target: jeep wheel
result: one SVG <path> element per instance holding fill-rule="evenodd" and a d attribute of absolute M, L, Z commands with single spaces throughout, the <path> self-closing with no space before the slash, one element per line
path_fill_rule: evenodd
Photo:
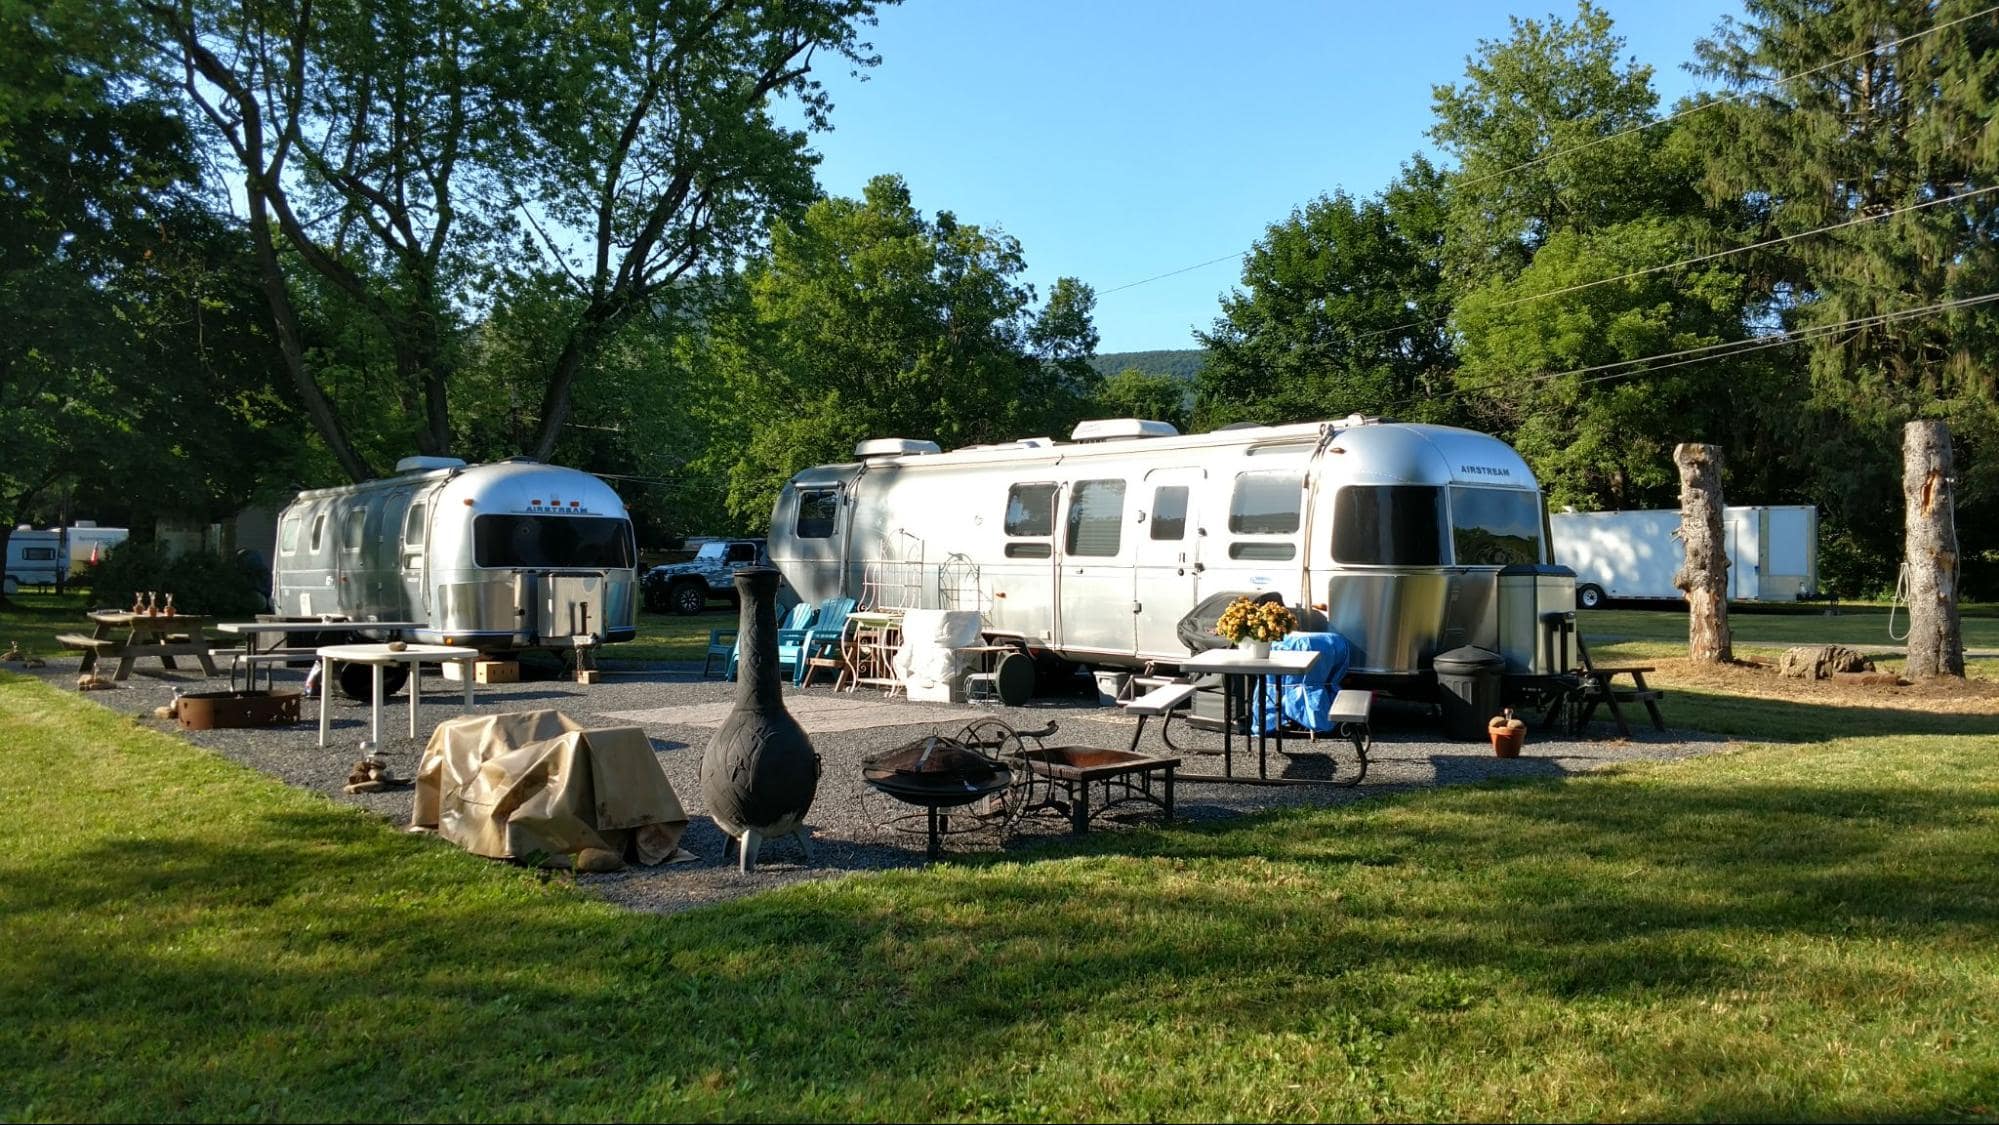
<path fill-rule="evenodd" d="M 697 582 L 681 582 L 672 587 L 669 596 L 673 611 L 681 615 L 696 615 L 706 610 L 707 592 L 703 585 Z"/>
<path fill-rule="evenodd" d="M 671 602 L 667 591 L 656 586 L 648 586 L 643 589 L 643 600 L 645 611 L 652 613 L 661 614 L 669 612 L 671 608 Z"/>

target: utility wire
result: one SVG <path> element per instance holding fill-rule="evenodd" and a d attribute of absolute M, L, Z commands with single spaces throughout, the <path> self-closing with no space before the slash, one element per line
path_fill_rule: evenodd
<path fill-rule="evenodd" d="M 1815 325 L 1762 337 L 1728 341 L 1653 355 L 1534 375 L 1521 379 L 1495 381 L 1476 386 L 1462 386 L 1432 395 L 1406 399 L 1388 405 L 1387 409 L 1453 398 L 1466 394 L 1491 392 L 1541 384 L 1575 376 L 1592 376 L 1584 381 L 1590 383 L 1609 381 L 1773 348 L 1807 342 L 1848 331 L 1999 301 L 1999 291 L 1973 297 L 1952 299 L 1920 307 L 1889 312 L 1823 325 Z"/>
<path fill-rule="evenodd" d="M 1473 186 L 1542 164 L 1564 155 L 1572 155 L 1741 98 L 1746 92 L 1723 94 L 1671 114 L 1569 147 L 1556 149 L 1511 167 L 1448 185 L 1446 190 L 1454 191 Z M 1764 81 L 1772 86 L 1786 84 L 1880 52 L 1890 50 L 1957 25 L 1999 12 L 1999 3 L 1982 10 L 1936 25 L 1885 44 L 1879 44 L 1806 70 Z M 1225 255 L 1100 291 L 1098 297 L 1110 295 L 1226 261 L 1246 257 L 1250 250 Z"/>
<path fill-rule="evenodd" d="M 1815 235 L 1867 224 L 1939 205 L 1965 200 L 1999 191 L 1999 183 L 1878 213 L 1860 216 L 1808 230 L 1796 232 L 1733 248 L 1707 253 L 1622 274 L 1496 302 L 1488 307 L 1503 309 L 1703 263 L 1787 243 Z M 1448 314 L 1374 330 L 1355 337 L 1357 343 L 1406 330 L 1443 324 L 1450 319 Z"/>

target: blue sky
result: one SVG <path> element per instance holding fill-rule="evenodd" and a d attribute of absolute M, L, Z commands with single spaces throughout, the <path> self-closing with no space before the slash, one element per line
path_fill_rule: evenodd
<path fill-rule="evenodd" d="M 1379 190 L 1413 151 L 1426 150 L 1432 84 L 1457 81 L 1479 39 L 1505 37 L 1508 15 L 1572 17 L 1573 6 L 1551 0 L 1521 4 L 1405 0 L 1401 4 L 1248 0 L 1239 3 L 915 0 L 885 11 L 870 37 L 884 61 L 857 83 L 838 65 L 820 71 L 836 103 L 833 132 L 817 136 L 821 183 L 834 194 L 853 195 L 876 173 L 900 172 L 923 211 L 952 210 L 963 220 L 1003 228 L 1020 240 L 1039 293 L 1059 276 L 1078 276 L 1100 291 L 1097 319 L 1103 351 L 1193 347 L 1191 329 L 1213 321 L 1220 296 L 1240 275 L 1233 260 L 1111 294 L 1111 288 L 1248 248 L 1266 226 L 1320 193 L 1342 187 L 1359 196 Z M 1737 0 L 1610 0 L 1605 4 L 1634 57 L 1655 67 L 1655 83 L 1666 105 L 1697 86 L 1681 67 L 1721 16 L 1740 12 Z"/>

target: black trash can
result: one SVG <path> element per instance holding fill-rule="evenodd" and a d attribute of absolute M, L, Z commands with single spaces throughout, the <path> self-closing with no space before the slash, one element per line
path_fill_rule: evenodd
<path fill-rule="evenodd" d="M 1448 738 L 1466 741 L 1486 741 L 1488 720 L 1501 712 L 1505 659 L 1501 654 L 1467 645 L 1436 656 L 1433 665 L 1437 677 L 1444 732 Z"/>

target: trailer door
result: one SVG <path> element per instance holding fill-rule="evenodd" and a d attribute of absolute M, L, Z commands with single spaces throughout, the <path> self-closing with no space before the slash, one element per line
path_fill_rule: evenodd
<path fill-rule="evenodd" d="M 1760 530 L 1756 510 L 1729 511 L 1726 515 L 1726 548 L 1730 566 L 1728 586 L 1730 598 L 1734 600 L 1756 600 L 1760 597 L 1761 577 Z"/>
<path fill-rule="evenodd" d="M 1077 480 L 1068 489 L 1062 533 L 1062 564 L 1060 573 L 1058 627 L 1059 645 L 1064 650 L 1125 655 L 1132 653 L 1135 634 L 1131 579 L 1132 539 L 1128 525 L 1127 481 L 1116 478 Z"/>
<path fill-rule="evenodd" d="M 1197 508 L 1207 473 L 1197 468 L 1154 469 L 1145 476 L 1139 495 L 1133 499 L 1134 609 L 1137 653 L 1171 659 L 1184 652 L 1176 633 L 1177 622 L 1199 601 L 1201 568 L 1199 548 L 1202 539 Z"/>

